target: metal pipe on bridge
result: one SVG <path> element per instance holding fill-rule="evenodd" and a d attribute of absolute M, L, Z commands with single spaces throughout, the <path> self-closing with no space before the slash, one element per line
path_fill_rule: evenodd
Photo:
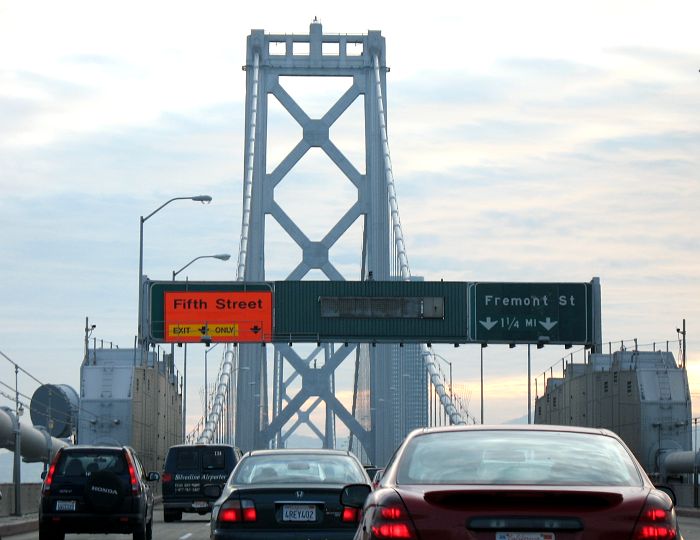
<path fill-rule="evenodd" d="M 20 421 L 12 410 L 6 407 L 0 407 L 0 447 L 15 451 L 15 422 L 19 421 L 20 442 L 20 453 L 25 462 L 40 462 L 49 463 L 58 450 L 70 444 L 66 441 L 52 437 L 47 431 L 35 427 L 26 422 Z"/>
<path fill-rule="evenodd" d="M 672 451 L 662 455 L 661 460 L 661 469 L 662 475 L 677 474 L 682 474 L 693 473 L 700 465 L 700 452 L 690 451 Z"/>

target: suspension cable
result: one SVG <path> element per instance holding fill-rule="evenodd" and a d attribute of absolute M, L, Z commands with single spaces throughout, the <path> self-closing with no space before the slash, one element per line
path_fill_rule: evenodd
<path fill-rule="evenodd" d="M 385 178 L 387 185 L 390 210 L 392 227 L 397 252 L 399 259 L 400 273 L 402 280 L 409 280 L 411 276 L 403 236 L 399 213 L 391 160 L 389 148 L 382 93 L 378 56 L 375 54 L 373 58 L 375 81 L 379 115 L 379 120 L 384 158 L 384 166 Z"/>
<path fill-rule="evenodd" d="M 236 281 L 244 281 L 247 259 L 250 222 L 252 207 L 252 195 L 257 117 L 259 94 L 259 53 L 255 51 L 253 59 L 253 67 L 251 101 L 251 107 L 246 144 L 246 155 L 244 179 L 242 220 Z M 221 419 L 232 371 L 233 362 L 237 360 L 236 354 L 237 350 L 231 344 L 227 344 L 222 364 L 220 369 L 218 382 L 210 411 L 205 411 L 206 421 L 204 427 L 197 440 L 200 443 L 210 443 L 213 436 Z"/>
<path fill-rule="evenodd" d="M 197 441 L 199 443 L 210 443 L 218 426 L 225 408 L 225 400 L 228 393 L 229 385 L 233 371 L 234 355 L 232 348 L 225 350 L 222 366 L 221 364 L 216 391 L 210 411 L 207 411 L 207 420 L 204 427 Z"/>
<path fill-rule="evenodd" d="M 251 108 L 248 136 L 246 143 L 246 158 L 243 197 L 243 207 L 241 233 L 238 258 L 237 275 L 237 280 L 241 281 L 245 279 L 245 271 L 247 259 L 248 240 L 249 232 L 252 203 L 252 190 L 254 166 L 255 142 L 256 137 L 258 100 L 259 72 L 259 52 L 254 53 L 253 66 Z"/>
<path fill-rule="evenodd" d="M 374 54 L 373 63 L 379 117 L 379 121 L 384 159 L 384 170 L 390 208 L 391 222 L 395 245 L 399 261 L 400 277 L 404 280 L 409 281 L 411 276 L 401 223 L 400 219 L 391 158 L 389 148 L 383 101 L 378 55 Z M 466 423 L 464 418 L 457 410 L 450 395 L 446 392 L 442 378 L 435 368 L 434 360 L 431 352 L 426 345 L 421 344 L 421 355 L 431 381 L 445 410 L 449 414 L 452 424 L 461 424 Z"/>

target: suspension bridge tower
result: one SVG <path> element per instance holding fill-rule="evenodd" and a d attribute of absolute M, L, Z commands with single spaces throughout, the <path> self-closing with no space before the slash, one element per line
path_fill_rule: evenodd
<path fill-rule="evenodd" d="M 317 276 L 330 280 L 411 280 L 398 211 L 387 136 L 385 39 L 378 30 L 361 35 L 323 35 L 321 23 L 313 21 L 308 35 L 288 34 L 267 34 L 260 30 L 251 31 L 247 41 L 243 213 L 237 279 L 249 282 L 266 281 L 266 256 L 272 255 L 266 237 L 271 227 L 283 232 L 299 258 L 289 261 L 288 280 L 299 280 Z M 236 444 L 244 449 L 286 446 L 287 438 L 304 425 L 320 438 L 323 447 L 336 447 L 336 424 L 340 420 L 350 432 L 349 448 L 369 463 L 384 464 L 408 430 L 427 424 L 428 377 L 419 345 L 319 343 L 309 355 L 301 355 L 291 342 L 275 344 L 271 360 L 265 347 L 249 344 L 238 345 L 235 408 Z M 328 161 L 349 187 L 348 210 L 336 215 L 330 228 L 313 237 L 277 198 L 281 184 L 293 193 L 294 169 L 311 151 Z M 306 112 L 287 86 L 302 78 L 338 78 L 348 85 L 327 110 L 317 114 Z M 267 129 L 272 125 L 271 104 L 282 108 L 293 120 L 301 136 L 279 163 L 270 163 L 271 152 L 279 152 Z M 359 164 L 353 162 L 333 136 L 334 123 L 350 111 L 358 113 L 352 121 L 363 125 L 363 154 Z M 343 263 L 333 259 L 335 245 L 351 230 L 358 231 L 355 258 L 358 273 L 348 276 L 341 272 Z M 336 394 L 339 366 L 353 362 L 352 391 L 352 401 L 341 401 Z M 301 201 L 304 213 L 328 213 L 329 208 L 314 207 L 312 201 Z"/>

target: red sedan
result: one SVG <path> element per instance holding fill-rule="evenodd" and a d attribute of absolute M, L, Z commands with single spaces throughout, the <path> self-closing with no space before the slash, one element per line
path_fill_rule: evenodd
<path fill-rule="evenodd" d="M 416 430 L 405 439 L 388 464 L 378 487 L 370 493 L 360 486 L 347 486 L 342 495 L 343 505 L 359 505 L 364 501 L 362 520 L 354 540 L 402 539 L 433 540 L 682 540 L 672 502 L 668 495 L 656 489 L 623 441 L 609 430 L 556 426 L 505 426 L 457 426 Z"/>

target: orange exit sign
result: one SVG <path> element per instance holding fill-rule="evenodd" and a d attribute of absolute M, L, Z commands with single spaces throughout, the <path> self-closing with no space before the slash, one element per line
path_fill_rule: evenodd
<path fill-rule="evenodd" d="M 262 291 L 220 292 L 214 291 L 165 291 L 164 296 L 164 319 L 165 327 L 164 342 L 271 342 L 273 328 L 272 313 L 273 304 L 272 291 Z"/>

